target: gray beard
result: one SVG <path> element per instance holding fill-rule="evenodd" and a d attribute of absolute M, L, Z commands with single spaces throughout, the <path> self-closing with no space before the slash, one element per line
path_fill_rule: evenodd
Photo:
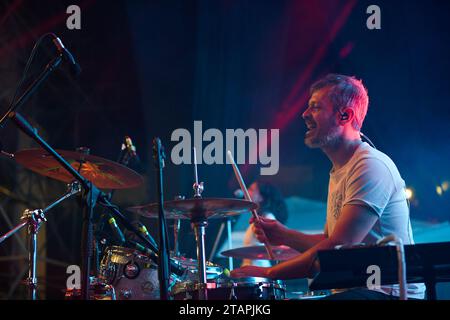
<path fill-rule="evenodd" d="M 334 131 L 329 132 L 326 136 L 317 138 L 310 139 L 306 138 L 304 139 L 305 145 L 312 149 L 315 148 L 321 148 L 328 147 L 326 148 L 332 147 L 338 144 L 340 140 L 340 136 L 338 135 L 337 130 L 332 130 Z"/>

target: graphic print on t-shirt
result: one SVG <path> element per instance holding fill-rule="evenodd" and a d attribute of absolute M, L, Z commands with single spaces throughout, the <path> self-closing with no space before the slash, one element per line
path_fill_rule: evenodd
<path fill-rule="evenodd" d="M 341 192 L 337 191 L 331 194 L 331 211 L 333 215 L 333 217 L 337 220 L 339 217 L 341 213 L 343 198 L 343 196 Z"/>

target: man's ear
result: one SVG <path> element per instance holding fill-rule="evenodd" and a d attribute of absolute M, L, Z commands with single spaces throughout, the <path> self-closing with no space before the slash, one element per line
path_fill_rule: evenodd
<path fill-rule="evenodd" d="M 341 119 L 340 117 L 341 123 L 342 124 L 344 124 L 348 122 L 352 122 L 355 115 L 354 114 L 354 110 L 350 108 L 346 107 L 342 109 L 340 113 L 341 113 Z"/>

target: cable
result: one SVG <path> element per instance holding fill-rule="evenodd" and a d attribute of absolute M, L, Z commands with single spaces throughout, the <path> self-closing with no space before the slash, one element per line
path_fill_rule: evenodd
<path fill-rule="evenodd" d="M 52 36 L 56 37 L 57 36 L 53 33 L 46 33 L 39 38 L 35 44 L 27 61 L 27 62 L 26 66 L 22 75 L 22 77 L 17 87 L 16 88 L 15 92 L 10 104 L 10 108 L 14 104 L 17 97 L 19 91 L 25 81 L 27 75 L 31 66 L 31 64 L 35 57 L 38 48 L 44 39 L 48 36 Z"/>
<path fill-rule="evenodd" d="M 366 140 L 374 149 L 377 149 L 370 139 L 364 134 L 361 132 L 359 132 L 360 136 Z"/>

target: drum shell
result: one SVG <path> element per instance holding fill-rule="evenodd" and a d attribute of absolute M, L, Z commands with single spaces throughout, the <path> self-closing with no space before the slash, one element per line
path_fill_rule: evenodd
<path fill-rule="evenodd" d="M 89 293 L 89 300 L 116 300 L 115 290 L 112 286 L 105 283 L 99 279 L 91 276 L 90 278 Z M 82 300 L 81 289 L 77 289 L 66 289 L 64 300 Z"/>
<path fill-rule="evenodd" d="M 113 246 L 106 249 L 100 265 L 100 279 L 114 287 L 116 294 L 117 300 L 156 300 L 160 299 L 160 294 L 158 274 L 158 267 L 149 257 L 140 253 L 133 249 L 117 246 Z"/>
<path fill-rule="evenodd" d="M 286 290 L 285 286 L 281 281 L 277 280 L 276 281 L 264 278 L 260 278 L 248 277 L 250 278 L 228 279 L 220 278 L 212 281 L 208 281 L 207 288 L 208 300 L 281 300 L 285 299 L 285 294 Z M 187 281 L 175 284 L 172 291 L 172 295 L 175 300 L 198 300 L 198 286 L 196 283 Z"/>

